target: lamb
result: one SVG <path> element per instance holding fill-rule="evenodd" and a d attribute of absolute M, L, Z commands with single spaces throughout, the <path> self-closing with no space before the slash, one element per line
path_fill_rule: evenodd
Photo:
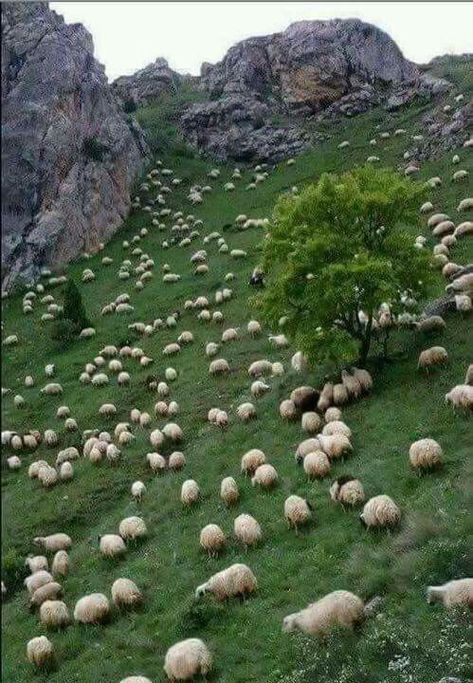
<path fill-rule="evenodd" d="M 340 627 L 351 629 L 358 623 L 362 621 L 364 614 L 364 606 L 362 600 L 350 591 L 339 590 L 328 594 L 299 612 L 286 616 L 283 621 L 283 631 L 287 633 L 298 630 L 311 635 L 326 635 L 334 628 Z"/>
<path fill-rule="evenodd" d="M 427 602 L 431 604 L 435 602 L 442 602 L 446 608 L 450 608 L 460 606 L 473 607 L 473 578 L 464 578 L 462 579 L 452 580 L 440 586 L 429 586 L 427 590 Z"/>
<path fill-rule="evenodd" d="M 333 501 L 341 503 L 342 506 L 355 506 L 364 502 L 365 500 L 365 493 L 361 482 L 357 479 L 349 475 L 343 475 L 345 476 L 338 477 L 332 484 L 330 488 L 330 496 Z"/>
<path fill-rule="evenodd" d="M 399 524 L 401 517 L 401 511 L 394 501 L 388 495 L 378 495 L 368 500 L 364 507 L 363 511 L 359 517 L 363 525 L 368 528 L 373 527 L 385 527 L 390 528 Z"/>
<path fill-rule="evenodd" d="M 207 593 L 212 593 L 218 601 L 223 601 L 236 596 L 243 597 L 257 590 L 257 580 L 250 568 L 246 565 L 237 563 L 213 575 L 208 581 L 197 588 L 195 592 L 195 598 L 198 599 Z"/>
<path fill-rule="evenodd" d="M 112 600 L 115 606 L 119 608 L 127 608 L 134 607 L 142 603 L 143 597 L 141 592 L 132 580 L 125 578 L 119 578 L 112 583 L 111 592 Z"/>
<path fill-rule="evenodd" d="M 298 527 L 307 523 L 311 519 L 313 507 L 305 500 L 299 496 L 295 495 L 291 495 L 286 500 L 284 504 L 284 515 L 289 527 L 293 527 L 298 534 Z"/>
<path fill-rule="evenodd" d="M 206 550 L 210 557 L 216 557 L 220 551 L 224 548 L 227 539 L 221 528 L 215 524 L 208 524 L 201 530 L 200 537 L 200 544 L 203 549 Z"/>
<path fill-rule="evenodd" d="M 53 576 L 67 576 L 69 569 L 69 558 L 68 553 L 64 550 L 58 550 L 53 559 L 52 565 L 52 569 L 51 569 Z"/>
<path fill-rule="evenodd" d="M 445 396 L 445 401 L 453 406 L 454 409 L 457 408 L 468 410 L 473 410 L 473 387 L 469 384 L 464 384 L 462 385 L 458 385 L 452 388 Z"/>
<path fill-rule="evenodd" d="M 238 516 L 234 521 L 234 533 L 237 540 L 241 542 L 245 548 L 255 545 L 262 539 L 262 531 L 260 526 L 256 519 L 251 516 L 251 515 L 243 513 Z"/>
<path fill-rule="evenodd" d="M 212 668 L 212 657 L 210 651 L 202 640 L 195 638 L 190 638 L 177 643 L 168 649 L 165 657 L 164 670 L 168 679 L 172 682 L 186 680 L 192 680 L 196 675 L 200 674 L 205 678 Z"/>
<path fill-rule="evenodd" d="M 331 468 L 330 461 L 326 454 L 322 451 L 318 450 L 307 453 L 303 460 L 303 468 L 309 480 L 316 478 L 323 478 L 329 473 Z"/>
<path fill-rule="evenodd" d="M 144 483 L 140 481 L 135 481 L 132 485 L 131 490 L 131 494 L 134 499 L 139 502 L 141 502 L 146 491 L 146 487 Z"/>
<path fill-rule="evenodd" d="M 181 501 L 185 506 L 190 506 L 197 502 L 200 496 L 200 490 L 198 485 L 196 481 L 191 479 L 185 481 L 182 485 L 181 490 Z"/>
<path fill-rule="evenodd" d="M 434 440 L 429 438 L 424 438 L 412 443 L 409 450 L 409 458 L 411 466 L 419 470 L 430 470 L 441 466 L 443 454 L 441 446 Z"/>
<path fill-rule="evenodd" d="M 223 501 L 227 506 L 231 506 L 237 503 L 239 499 L 239 491 L 238 486 L 233 477 L 227 477 L 222 480 L 220 490 L 220 496 Z"/>
<path fill-rule="evenodd" d="M 24 584 L 30 596 L 39 588 L 44 585 L 53 581 L 53 577 L 48 571 L 44 570 L 39 570 L 29 576 L 24 580 Z"/>
<path fill-rule="evenodd" d="M 153 472 L 163 472 L 166 468 L 166 461 L 164 457 L 158 453 L 153 452 L 146 455 L 146 460 Z"/>
<path fill-rule="evenodd" d="M 266 459 L 265 455 L 262 450 L 256 449 L 251 449 L 243 455 L 241 459 L 241 472 L 249 475 L 253 475 L 258 467 L 266 463 Z"/>
<path fill-rule="evenodd" d="M 40 547 L 49 552 L 56 552 L 59 550 L 68 550 L 72 545 L 72 540 L 67 534 L 63 533 L 57 533 L 44 537 L 36 537 L 33 542 L 36 546 Z"/>
<path fill-rule="evenodd" d="M 209 374 L 218 375 L 226 373 L 230 371 L 230 368 L 228 363 L 225 359 L 221 358 L 211 362 L 209 368 Z"/>
<path fill-rule="evenodd" d="M 281 418 L 289 421 L 294 420 L 298 418 L 298 410 L 293 400 L 289 399 L 284 399 L 281 403 L 279 407 L 279 411 Z"/>
<path fill-rule="evenodd" d="M 237 410 L 237 414 L 238 418 L 245 422 L 249 421 L 251 419 L 256 417 L 256 410 L 253 404 L 249 402 L 244 402 L 238 406 Z"/>
<path fill-rule="evenodd" d="M 302 416 L 301 422 L 301 426 L 303 430 L 309 433 L 315 433 L 320 430 L 320 428 L 322 425 L 322 419 L 318 413 L 314 412 L 305 412 Z"/>
<path fill-rule="evenodd" d="M 183 453 L 178 451 L 174 451 L 169 457 L 168 466 L 169 464 L 169 469 L 176 471 L 181 469 L 185 466 L 186 462 L 185 457 Z"/>
<path fill-rule="evenodd" d="M 41 636 L 31 639 L 27 644 L 27 648 L 26 652 L 28 661 L 38 668 L 44 669 L 53 668 L 55 662 L 54 649 L 52 644 L 46 636 Z"/>
<path fill-rule="evenodd" d="M 448 361 L 448 354 L 445 348 L 440 346 L 435 346 L 421 352 L 419 356 L 418 363 L 418 369 L 425 369 L 428 371 L 430 367 L 443 364 Z"/>
<path fill-rule="evenodd" d="M 120 556 L 126 552 L 126 546 L 121 536 L 114 534 L 106 534 L 99 537 L 99 548 L 102 555 L 109 558 Z"/>
<path fill-rule="evenodd" d="M 145 537 L 147 533 L 146 524 L 142 518 L 136 516 L 132 516 L 122 520 L 119 525 L 119 535 L 125 540 L 134 540 Z"/>
<path fill-rule="evenodd" d="M 41 624 L 49 629 L 58 629 L 66 627 L 70 622 L 70 618 L 68 609 L 65 603 L 59 600 L 46 600 L 41 604 L 39 614 Z"/>
<path fill-rule="evenodd" d="M 106 596 L 100 593 L 93 593 L 84 596 L 77 601 L 74 610 L 74 618 L 76 622 L 84 624 L 100 624 L 105 622 L 108 618 L 110 614 L 110 607 L 109 602 Z"/>
<path fill-rule="evenodd" d="M 34 592 L 30 599 L 29 605 L 31 610 L 40 607 L 45 601 L 50 600 L 56 600 L 62 596 L 63 591 L 61 585 L 58 583 L 53 581 L 43 585 Z"/>

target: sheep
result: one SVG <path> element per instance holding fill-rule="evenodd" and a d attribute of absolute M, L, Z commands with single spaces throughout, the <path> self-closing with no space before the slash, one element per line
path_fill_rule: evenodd
<path fill-rule="evenodd" d="M 364 507 L 363 511 L 360 516 L 360 520 L 366 528 L 379 527 L 385 527 L 390 528 L 398 525 L 401 519 L 401 511 L 394 501 L 388 495 L 378 495 L 368 500 Z"/>
<path fill-rule="evenodd" d="M 224 428 L 224 427 L 228 426 L 228 415 L 225 411 L 218 409 L 214 409 L 216 413 L 213 413 L 213 419 L 211 420 L 216 426 Z M 209 413 L 211 412 L 213 411 L 209 411 Z"/>
<path fill-rule="evenodd" d="M 215 524 L 208 524 L 201 530 L 200 537 L 200 544 L 203 549 L 206 550 L 210 557 L 216 557 L 220 551 L 224 548 L 227 540 L 225 534 L 219 526 Z"/>
<path fill-rule="evenodd" d="M 259 322 L 255 320 L 250 320 L 247 325 L 247 330 L 250 335 L 254 337 L 259 336 L 257 335 L 261 334 L 262 330 L 261 326 Z"/>
<path fill-rule="evenodd" d="M 57 533 L 44 537 L 35 537 L 33 542 L 36 546 L 41 548 L 49 552 L 56 552 L 59 550 L 68 550 L 72 545 L 72 540 L 67 534 L 63 533 Z"/>
<path fill-rule="evenodd" d="M 343 404 L 347 403 L 349 399 L 349 395 L 348 391 L 346 387 L 343 383 L 338 383 L 333 386 L 333 402 L 335 406 L 343 405 Z"/>
<path fill-rule="evenodd" d="M 296 406 L 294 402 L 290 399 L 286 399 L 281 402 L 279 409 L 280 417 L 288 421 L 297 419 L 298 415 L 298 411 Z"/>
<path fill-rule="evenodd" d="M 192 680 L 196 675 L 200 674 L 205 678 L 212 668 L 212 657 L 210 651 L 202 640 L 195 638 L 190 638 L 179 642 L 168 649 L 165 656 L 164 670 L 168 678 L 171 682 L 185 680 Z"/>
<path fill-rule="evenodd" d="M 63 590 L 60 584 L 56 582 L 52 581 L 42 586 L 35 591 L 34 592 L 30 599 L 29 604 L 30 609 L 33 610 L 41 606 L 45 601 L 50 600 L 56 600 L 62 596 Z"/>
<path fill-rule="evenodd" d="M 258 467 L 265 464 L 266 460 L 265 454 L 262 450 L 256 449 L 251 449 L 242 456 L 241 461 L 241 472 L 249 475 L 253 475 Z"/>
<path fill-rule="evenodd" d="M 55 661 L 54 650 L 53 645 L 46 636 L 40 636 L 31 639 L 27 644 L 26 654 L 29 662 L 38 668 L 43 669 L 53 668 Z"/>
<path fill-rule="evenodd" d="M 339 420 L 332 420 L 324 426 L 322 431 L 322 435 L 327 436 L 331 436 L 335 434 L 344 434 L 349 440 L 351 437 L 351 429 L 343 422 Z"/>
<path fill-rule="evenodd" d="M 458 385 L 452 388 L 445 396 L 445 401 L 453 406 L 454 409 L 459 408 L 467 410 L 473 410 L 473 386 L 466 384 L 462 385 Z"/>
<path fill-rule="evenodd" d="M 345 505 L 354 506 L 361 504 L 365 501 L 365 493 L 361 482 L 357 479 L 349 475 L 343 475 L 345 476 L 338 477 L 332 484 L 330 488 L 330 497 L 335 502 L 339 502 L 344 507 Z"/>
<path fill-rule="evenodd" d="M 58 438 L 56 433 L 55 431 L 51 429 L 47 429 L 44 433 L 43 440 L 44 438 L 44 442 L 47 447 L 52 447 L 56 446 L 58 442 Z"/>
<path fill-rule="evenodd" d="M 291 495 L 286 500 L 284 504 L 284 515 L 289 527 L 293 527 L 298 534 L 298 527 L 306 523 L 311 519 L 313 507 L 305 500 L 299 496 L 295 495 Z"/>
<path fill-rule="evenodd" d="M 467 369 L 465 377 L 465 384 L 468 385 L 473 386 L 473 364 L 470 364 Z"/>
<path fill-rule="evenodd" d="M 34 556 L 30 555 L 25 559 L 24 566 L 29 568 L 30 572 L 33 574 L 38 571 L 43 570 L 48 571 L 48 561 L 46 557 L 40 555 Z"/>
<path fill-rule="evenodd" d="M 256 380 L 256 381 L 252 383 L 250 390 L 252 395 L 257 398 L 261 396 L 265 393 L 270 390 L 270 386 L 266 384 L 260 380 Z"/>
<path fill-rule="evenodd" d="M 262 360 L 256 361 L 251 364 L 248 370 L 248 374 L 253 378 L 257 378 L 265 374 L 271 373 L 272 369 L 272 363 L 269 361 L 264 359 Z"/>
<path fill-rule="evenodd" d="M 55 553 L 53 560 L 51 569 L 53 576 L 67 576 L 69 569 L 69 558 L 68 553 L 64 550 L 60 550 Z"/>
<path fill-rule="evenodd" d="M 158 401 L 155 405 L 154 409 L 157 416 L 166 417 L 168 414 L 168 405 L 163 401 Z M 138 419 L 133 421 L 139 421 L 139 411 L 137 411 L 138 416 L 137 414 Z"/>
<path fill-rule="evenodd" d="M 26 387 L 30 388 L 34 386 L 34 380 L 32 376 L 29 375 L 25 377 L 24 382 L 25 387 Z"/>
<path fill-rule="evenodd" d="M 140 426 L 144 428 L 148 427 L 151 423 L 151 417 L 148 412 L 144 412 L 140 414 L 139 421 Z"/>
<path fill-rule="evenodd" d="M 63 389 L 61 385 L 58 383 L 47 383 L 40 391 L 40 393 L 45 395 L 52 396 L 59 395 L 63 393 Z"/>
<path fill-rule="evenodd" d="M 238 596 L 243 598 L 247 595 L 257 590 L 257 580 L 250 568 L 243 564 L 237 563 L 215 574 L 205 583 L 199 586 L 195 592 L 195 600 L 199 599 L 207 593 L 212 593 L 218 601 L 223 601 L 229 598 Z"/>
<path fill-rule="evenodd" d="M 153 472 L 160 472 L 166 470 L 166 461 L 164 457 L 158 453 L 152 453 L 146 454 L 146 460 Z"/>
<path fill-rule="evenodd" d="M 238 328 L 229 328 L 222 333 L 222 336 L 221 341 L 224 343 L 238 339 Z"/>
<path fill-rule="evenodd" d="M 319 434 L 317 437 L 321 448 L 328 456 L 331 460 L 341 457 L 346 453 L 351 452 L 353 449 L 348 437 L 344 434 L 340 433 L 336 433 L 329 436 L 330 435 Z"/>
<path fill-rule="evenodd" d="M 77 431 L 78 427 L 77 422 L 75 419 L 71 418 L 66 418 L 64 425 L 66 431 L 71 431 L 69 432 Z"/>
<path fill-rule="evenodd" d="M 162 431 L 158 429 L 154 429 L 150 434 L 149 440 L 153 448 L 159 448 L 164 442 L 165 437 Z"/>
<path fill-rule="evenodd" d="M 170 469 L 176 471 L 181 469 L 185 466 L 186 462 L 185 456 L 182 452 L 178 451 L 174 451 L 169 457 L 168 465 Z"/>
<path fill-rule="evenodd" d="M 418 359 L 418 369 L 424 369 L 428 371 L 430 367 L 443 364 L 448 361 L 448 354 L 445 348 L 440 346 L 435 346 L 421 352 Z"/>
<path fill-rule="evenodd" d="M 104 417 L 110 417 L 116 414 L 117 410 L 115 405 L 110 403 L 105 403 L 107 404 L 102 404 L 99 409 L 99 415 L 103 416 Z"/>
<path fill-rule="evenodd" d="M 108 384 L 109 380 L 108 376 L 104 373 L 98 373 L 92 377 L 91 384 L 98 387 L 104 386 Z"/>
<path fill-rule="evenodd" d="M 245 422 L 249 421 L 251 419 L 256 417 L 256 410 L 253 404 L 249 402 L 244 402 L 238 406 L 237 410 L 237 414 L 238 418 Z"/>
<path fill-rule="evenodd" d="M 427 225 L 429 228 L 433 228 L 440 223 L 447 220 L 450 220 L 450 218 L 447 214 L 441 213 L 436 213 L 438 214 L 433 214 L 428 220 Z"/>
<path fill-rule="evenodd" d="M 116 534 L 106 534 L 99 537 L 99 549 L 102 555 L 109 558 L 120 556 L 126 552 L 126 546 L 122 537 Z"/>
<path fill-rule="evenodd" d="M 308 434 L 313 434 L 319 430 L 322 425 L 322 419 L 318 413 L 310 412 L 306 412 L 308 413 L 303 413 L 301 421 L 301 426 L 304 431 L 310 433 Z"/>
<path fill-rule="evenodd" d="M 237 503 L 239 499 L 239 492 L 238 485 L 232 477 L 227 477 L 222 480 L 220 490 L 220 497 L 227 506 L 231 506 Z"/>
<path fill-rule="evenodd" d="M 40 621 L 42 625 L 49 629 L 58 629 L 66 627 L 70 622 L 70 617 L 68 609 L 65 603 L 59 600 L 46 600 L 41 604 L 39 612 Z"/>
<path fill-rule="evenodd" d="M 234 519 L 234 533 L 237 540 L 241 542 L 245 549 L 258 543 L 262 537 L 262 531 L 260 526 L 256 519 L 251 516 L 251 515 L 243 513 Z"/>
<path fill-rule="evenodd" d="M 462 169 L 460 170 L 455 172 L 452 177 L 452 181 L 456 182 L 464 180 L 468 177 L 469 174 L 467 170 Z"/>
<path fill-rule="evenodd" d="M 139 502 L 141 502 L 144 495 L 146 491 L 146 487 L 144 483 L 140 481 L 136 481 L 132 484 L 131 489 L 131 494 L 134 499 Z"/>
<path fill-rule="evenodd" d="M 284 373 L 284 367 L 282 363 L 277 361 L 272 364 L 271 372 L 272 376 L 282 376 Z"/>
<path fill-rule="evenodd" d="M 17 456 L 10 456 L 12 457 L 7 458 L 7 464 L 9 469 L 12 470 L 17 470 L 21 468 L 21 459 Z"/>
<path fill-rule="evenodd" d="M 230 368 L 228 363 L 225 359 L 221 358 L 215 360 L 210 363 L 209 368 L 209 374 L 214 375 L 218 375 L 226 373 L 230 371 Z"/>
<path fill-rule="evenodd" d="M 83 596 L 76 602 L 74 610 L 74 618 L 76 622 L 83 624 L 100 624 L 105 622 L 108 618 L 110 614 L 110 607 L 108 599 L 106 596 L 100 593 L 94 593 Z"/>
<path fill-rule="evenodd" d="M 218 343 L 210 342 L 206 344 L 205 352 L 208 357 L 211 357 L 217 354 L 219 347 Z"/>
<path fill-rule="evenodd" d="M 341 627 L 347 629 L 351 629 L 358 623 L 362 621 L 364 614 L 364 608 L 363 601 L 353 593 L 343 590 L 337 590 L 327 595 L 298 612 L 286 616 L 283 621 L 283 632 L 289 633 L 298 630 L 311 635 L 327 635 L 332 629 Z"/>
<path fill-rule="evenodd" d="M 119 525 L 119 535 L 125 540 L 134 540 L 145 537 L 147 533 L 147 528 L 143 519 L 137 516 L 131 516 L 122 520 Z"/>
<path fill-rule="evenodd" d="M 416 469 L 423 470 L 427 470 L 435 468 L 441 465 L 443 453 L 440 445 L 435 440 L 428 438 L 424 438 L 411 444 L 409 451 L 409 458 L 411 466 Z"/>
<path fill-rule="evenodd" d="M 454 296 L 456 310 L 465 313 L 469 313 L 473 309 L 473 305 L 471 297 L 465 294 L 460 294 Z"/>
<path fill-rule="evenodd" d="M 143 597 L 141 592 L 133 581 L 127 578 L 117 578 L 112 585 L 111 590 L 112 601 L 117 608 L 127 608 L 134 607 L 142 603 Z"/>
<path fill-rule="evenodd" d="M 456 278 L 445 288 L 448 293 L 453 292 L 473 292 L 473 273 L 466 273 Z"/>
<path fill-rule="evenodd" d="M 35 572 L 29 576 L 24 580 L 24 584 L 30 596 L 39 588 L 44 585 L 53 581 L 53 577 L 48 571 L 44 570 L 40 570 Z"/>
<path fill-rule="evenodd" d="M 295 457 L 297 463 L 300 464 L 308 453 L 316 451 L 321 450 L 321 446 L 318 438 L 310 438 L 305 440 L 299 444 L 296 450 Z"/>
<path fill-rule="evenodd" d="M 473 578 L 464 578 L 462 579 L 452 580 L 440 586 L 429 586 L 427 589 L 427 601 L 429 604 L 441 601 L 446 608 L 450 608 L 460 606 L 473 607 Z"/>
<path fill-rule="evenodd" d="M 163 355 L 173 355 L 180 352 L 181 350 L 181 346 L 177 343 L 171 343 L 167 345 L 166 345 L 163 351 Z"/>
<path fill-rule="evenodd" d="M 333 395 L 334 385 L 330 382 L 326 382 L 321 392 L 317 403 L 317 407 L 319 411 L 324 411 L 329 408 L 333 401 Z"/>
<path fill-rule="evenodd" d="M 157 390 L 159 396 L 164 397 L 168 395 L 169 393 L 169 388 L 167 384 L 162 381 L 158 383 Z"/>
<path fill-rule="evenodd" d="M 126 678 L 121 680 L 120 683 L 152 683 L 149 679 L 143 676 L 130 676 Z"/>
<path fill-rule="evenodd" d="M 462 200 L 460 202 L 457 207 L 457 211 L 460 212 L 471 210 L 473 209 L 473 198 L 469 197 Z"/>
<path fill-rule="evenodd" d="M 64 419 L 70 416 L 70 409 L 66 406 L 61 406 L 57 409 L 56 416 L 59 419 Z"/>
<path fill-rule="evenodd" d="M 326 454 L 322 451 L 318 450 L 307 453 L 303 460 L 303 468 L 309 480 L 316 478 L 323 478 L 329 473 L 331 468 L 330 461 Z"/>
<path fill-rule="evenodd" d="M 165 437 L 176 443 L 182 441 L 184 437 L 182 429 L 175 423 L 168 423 L 163 427 L 162 432 Z"/>
<path fill-rule="evenodd" d="M 430 332 L 443 331 L 446 327 L 445 322 L 442 317 L 437 315 L 433 315 L 424 318 L 419 321 L 417 328 L 420 332 L 428 333 Z"/>
<path fill-rule="evenodd" d="M 25 399 L 20 395 L 18 394 L 14 396 L 13 402 L 15 407 L 20 408 L 24 406 L 25 404 Z"/>
<path fill-rule="evenodd" d="M 68 481 L 72 480 L 74 474 L 73 465 L 68 461 L 64 461 L 61 465 L 59 469 L 59 479 L 62 481 Z"/>
<path fill-rule="evenodd" d="M 185 506 L 190 506 L 197 502 L 200 496 L 200 490 L 198 485 L 196 481 L 192 479 L 188 479 L 182 484 L 181 491 L 181 501 Z"/>
<path fill-rule="evenodd" d="M 2 344 L 6 346 L 10 346 L 18 344 L 18 336 L 16 335 L 9 335 L 3 340 Z"/>
<path fill-rule="evenodd" d="M 341 373 L 342 382 L 347 391 L 349 398 L 353 398 L 357 399 L 361 395 L 363 388 L 361 384 L 358 379 L 354 376 L 349 374 L 345 369 Z M 337 399 L 335 388 L 334 389 L 334 401 L 336 404 L 336 397 Z"/>

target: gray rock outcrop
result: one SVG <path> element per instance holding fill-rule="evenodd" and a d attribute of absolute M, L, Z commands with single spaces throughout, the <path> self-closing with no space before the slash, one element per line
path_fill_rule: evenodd
<path fill-rule="evenodd" d="M 138 105 L 145 104 L 159 97 L 164 93 L 174 94 L 183 80 L 182 76 L 170 68 L 167 61 L 163 58 L 158 58 L 152 63 L 130 76 L 121 76 L 112 83 L 112 87 L 115 92 L 123 101 Z"/>
<path fill-rule="evenodd" d="M 67 25 L 61 16 L 50 10 L 47 3 L 2 3 L 2 287 L 8 289 L 19 279 L 34 280 L 42 266 L 57 266 L 70 260 L 83 251 L 93 251 L 119 227 L 128 211 L 130 187 L 144 159 L 145 147 L 139 126 L 126 116 L 108 84 L 103 68 L 94 58 L 92 37 L 81 24 Z"/>

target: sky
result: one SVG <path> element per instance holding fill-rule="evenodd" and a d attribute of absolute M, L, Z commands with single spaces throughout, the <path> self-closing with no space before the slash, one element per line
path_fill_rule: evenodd
<path fill-rule="evenodd" d="M 116 2 L 51 2 L 50 7 L 63 16 L 68 23 L 82 22 L 94 37 L 96 57 L 105 67 L 109 81 L 121 75 L 129 75 L 160 57 L 165 57 L 172 68 L 181 73 L 199 74 L 202 62 L 218 62 L 233 44 L 247 37 L 267 34 L 283 30 L 291 23 L 302 20 L 355 17 L 376 25 L 388 33 L 397 43 L 407 58 L 421 64 L 440 54 L 473 52 L 473 2 L 463 2 L 226 2 Z"/>

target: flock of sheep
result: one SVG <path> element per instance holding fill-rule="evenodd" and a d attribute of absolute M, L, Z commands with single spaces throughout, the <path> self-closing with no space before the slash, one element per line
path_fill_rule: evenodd
<path fill-rule="evenodd" d="M 11 452 L 6 461 L 10 470 L 22 470 L 24 457 L 40 448 L 57 450 L 54 465 L 44 458 L 29 463 L 28 476 L 46 489 L 74 478 L 74 468 L 82 459 L 94 466 L 104 461 L 119 467 L 127 446 L 135 440 L 136 429 L 147 430 L 150 450 L 142 459 L 155 474 L 186 468 L 185 453 L 173 449 L 185 440 L 184 430 L 173 420 L 181 411 L 177 401 L 169 399 L 173 383 L 178 382 L 179 370 L 168 366 L 161 380 L 150 380 L 149 386 L 158 396 L 153 415 L 133 406 L 127 422 L 117 422 L 110 431 L 90 429 L 81 432 L 81 447 L 71 446 L 58 450 L 63 431 L 52 427 L 20 433 L 12 429 L 2 431 L 2 445 Z M 342 371 L 338 382 L 326 382 L 324 387 L 298 386 L 279 405 L 280 419 L 299 422 L 305 436 L 296 449 L 295 460 L 310 480 L 325 478 L 353 452 L 352 431 L 343 420 L 342 407 L 370 392 L 374 381 L 367 370 L 355 367 Z M 69 551 L 74 542 L 67 534 L 61 532 L 33 539 L 33 544 L 45 554 L 26 556 L 25 563 L 31 573 L 25 580 L 31 609 L 37 611 L 40 624 L 47 629 L 67 628 L 73 620 L 78 624 L 105 624 L 113 610 L 134 609 L 146 600 L 140 589 L 130 578 L 120 577 L 110 587 L 111 600 L 103 593 L 90 593 L 77 600 L 71 617 L 61 583 L 70 571 Z M 141 195 L 133 199 L 133 208 L 150 215 L 152 230 L 169 231 L 161 246 L 183 248 L 202 242 L 188 260 L 199 285 L 210 270 L 208 248 L 215 241 L 219 253 L 234 259 L 246 259 L 246 251 L 229 247 L 225 238 L 216 231 L 202 237 L 203 221 L 167 207 L 169 194 L 183 182 L 159 162 L 141 186 Z M 420 207 L 422 215 L 428 216 L 427 227 L 438 240 L 432 256 L 448 282 L 446 292 L 453 292 L 456 310 L 466 315 L 472 308 L 473 273 L 449 259 L 458 240 L 473 233 L 473 222 L 467 220 L 456 225 L 446 213 L 435 212 L 431 202 Z M 371 606 L 349 591 L 337 590 L 283 619 L 283 630 L 321 635 L 336 627 L 351 628 L 371 614 Z M 158 359 L 147 356 L 141 347 L 119 346 L 109 343 L 86 361 L 77 381 L 94 391 L 116 382 L 116 392 L 129 385 L 135 370 L 156 364 Z M 354 476 L 340 473 L 326 491 L 331 500 L 348 510 L 363 506 L 359 520 L 368 528 L 395 528 L 402 519 L 401 507 L 383 491 L 367 499 L 362 481 Z M 181 327 L 184 315 L 194 315 L 201 324 L 223 324 L 226 315 L 220 308 L 233 297 L 232 289 L 225 287 L 215 292 L 213 303 L 206 292 L 182 303 L 183 312 L 173 311 L 164 319 L 131 322 L 127 328 L 146 339 L 161 330 Z M 249 390 L 254 401 L 239 404 L 231 415 L 225 405 L 209 409 L 207 423 L 225 430 L 233 418 L 245 422 L 258 417 L 257 400 L 271 390 L 271 379 L 285 374 L 284 364 L 263 358 L 248 366 Z M 189 638 L 168 648 L 163 665 L 169 681 L 189 680 L 199 674 L 204 676 L 212 669 L 213 657 L 207 645 L 198 638 Z M 209 594 L 220 601 L 238 597 L 243 599 L 258 590 L 258 579 L 248 565 L 238 562 L 213 575 L 195 590 L 195 600 Z M 122 247 L 131 254 L 118 265 L 117 278 L 124 281 L 135 277 L 135 290 L 142 290 L 155 275 L 155 261 L 141 247 L 149 231 L 145 227 Z M 232 370 L 223 350 L 246 335 L 259 338 L 264 332 L 258 320 L 249 320 L 245 330 L 233 326 L 223 330 L 218 341 L 207 342 L 203 351 L 209 360 L 208 374 L 224 376 Z M 117 530 L 100 536 L 98 551 L 107 558 L 120 557 L 149 533 L 144 519 L 136 516 L 122 519 Z M 256 488 L 269 489 L 278 485 L 278 471 L 261 449 L 255 447 L 241 455 L 240 470 Z M 414 325 L 420 334 L 443 331 L 446 322 L 438 315 L 417 318 L 405 312 L 396 318 L 386 303 L 381 305 L 374 324 L 381 328 L 393 325 Z M 442 601 L 445 606 L 473 605 L 473 578 L 464 578 L 428 588 L 428 601 Z M 429 437 L 412 443 L 407 458 L 416 471 L 429 471 L 443 464 L 442 446 Z M 310 502 L 294 494 L 286 498 L 281 514 L 294 532 L 314 520 L 315 512 Z M 46 323 L 62 312 L 53 295 L 47 294 L 41 282 L 23 296 L 23 313 L 30 316 L 38 305 L 47 307 L 40 320 Z M 264 532 L 256 518 L 242 512 L 233 519 L 233 536 L 246 550 L 260 543 Z M 224 553 L 230 541 L 222 527 L 210 522 L 200 530 L 199 545 L 212 558 Z M 38 668 L 48 668 L 55 660 L 54 644 L 43 635 L 32 638 L 25 647 L 28 660 Z M 464 382 L 457 385 L 444 397 L 455 409 L 473 409 L 473 365 L 469 365 Z M 231 471 L 220 481 L 220 499 L 230 509 L 240 498 L 237 472 Z M 449 360 L 446 348 L 435 346 L 422 350 L 417 364 L 425 372 Z M 132 295 L 125 292 L 102 306 L 101 315 L 133 315 Z M 162 357 L 179 357 L 184 348 L 195 343 L 193 332 L 176 329 L 176 340 L 162 347 Z M 63 395 L 63 386 L 55 380 L 56 368 L 51 363 L 43 370 L 48 381 L 41 389 L 42 400 Z M 179 498 L 183 506 L 198 505 L 201 496 L 198 482 L 188 478 L 182 485 Z M 269 220 L 238 215 L 234 221 L 238 230 L 268 229 Z M 64 423 L 63 432 L 79 433 L 78 424 L 67 405 L 58 407 L 56 417 Z M 209 184 L 191 186 L 186 200 L 199 205 L 213 189 Z M 267 164 L 259 164 L 245 189 L 254 191 L 271 172 Z M 166 262 L 162 266 L 162 283 L 168 287 L 182 278 Z M 99 418 L 113 422 L 119 410 L 108 400 L 99 409 Z M 145 483 L 130 480 L 130 495 L 139 503 L 147 493 Z M 291 369 L 296 373 L 307 370 L 307 359 L 298 351 L 291 358 Z M 277 349 L 288 347 L 290 341 L 281 333 L 269 335 L 269 342 Z M 223 185 L 224 192 L 232 192 L 243 173 L 235 168 L 231 181 Z M 456 208 L 460 214 L 473 210 L 473 198 L 464 198 Z M 46 269 L 43 274 L 51 287 L 64 282 L 65 277 L 54 277 Z M 8 334 L 2 343 L 7 347 L 22 343 L 16 334 Z M 95 282 L 95 272 L 87 267 L 81 276 L 84 283 Z M 120 683 L 151 683 L 144 676 L 129 676 Z M 13 395 L 13 405 L 21 411 L 27 400 L 20 394 Z M 36 386 L 37 379 L 30 375 L 23 379 L 26 390 Z M 404 174 L 414 175 L 420 168 L 410 161 Z M 94 338 L 95 328 L 83 329 L 80 338 Z M 454 181 L 463 181 L 468 173 L 462 169 L 453 174 Z M 219 181 L 220 170 L 212 169 L 208 174 L 209 181 Z M 414 242 L 419 249 L 425 248 L 426 238 L 420 234 Z M 113 258 L 102 257 L 102 267 L 113 267 Z M 443 181 L 434 177 L 427 182 L 434 188 Z M 230 284 L 236 275 L 229 271 L 223 281 Z M 160 429 L 152 424 L 161 418 L 167 421 Z M 155 188 L 160 192 L 153 201 L 150 194 Z M 371 155 L 367 160 L 370 164 L 380 159 Z M 398 128 L 393 135 L 403 135 L 407 132 Z M 342 150 L 350 144 L 346 140 L 338 146 Z M 467 140 L 464 149 L 472 147 L 473 140 Z M 8 587 L 2 583 L 2 594 L 8 594 Z M 2 388 L 2 396 L 13 392 Z M 167 219 L 175 221 L 169 230 Z M 456 154 L 452 163 L 461 161 Z"/>

